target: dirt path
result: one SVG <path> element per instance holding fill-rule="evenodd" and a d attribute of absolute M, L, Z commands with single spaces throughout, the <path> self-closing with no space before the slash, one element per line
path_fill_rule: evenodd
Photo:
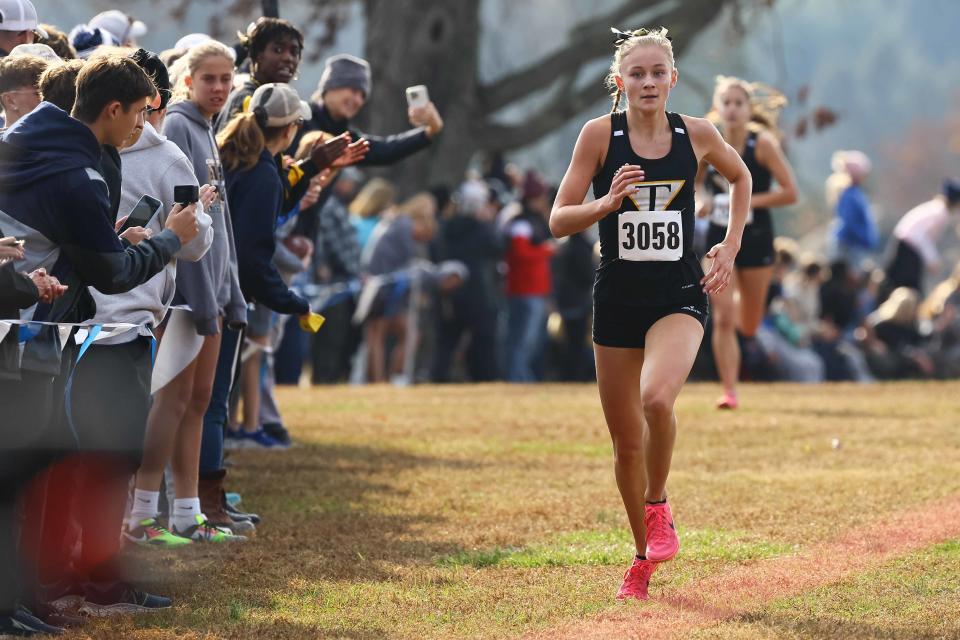
<path fill-rule="evenodd" d="M 960 495 L 949 498 L 887 516 L 867 526 L 850 531 L 831 542 L 798 554 L 761 561 L 700 581 L 662 592 L 656 587 L 656 573 L 651 584 L 651 601 L 638 607 L 630 603 L 622 609 L 606 612 L 589 621 L 577 621 L 526 637 L 539 640 L 602 638 L 632 639 L 637 638 L 681 638 L 698 628 L 714 626 L 760 608 L 774 599 L 793 596 L 837 581 L 909 552 L 960 536 Z M 677 562 L 684 562 L 681 548 Z M 611 595 L 618 586 L 611 585 Z"/>

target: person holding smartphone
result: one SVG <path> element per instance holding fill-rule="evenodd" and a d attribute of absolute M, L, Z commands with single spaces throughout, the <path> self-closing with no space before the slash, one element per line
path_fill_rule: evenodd
<path fill-rule="evenodd" d="M 122 244 L 108 215 L 110 204 L 106 182 L 96 169 L 102 143 L 121 147 L 142 120 L 157 89 L 138 64 L 125 56 L 103 56 L 87 62 L 78 74 L 72 117 L 52 104 L 42 103 L 0 137 L 0 223 L 5 231 L 27 240 L 23 259 L 16 266 L 28 271 L 43 267 L 70 289 L 51 304 L 39 304 L 21 313 L 21 320 L 61 323 L 83 322 L 93 317 L 96 307 L 87 287 L 106 294 L 125 293 L 162 271 L 173 256 L 199 234 L 194 205 L 172 207 L 162 231 L 133 245 Z M 24 345 L 20 382 L 0 384 L 0 404 L 6 416 L 0 425 L 0 443 L 8 447 L 20 440 L 20 448 L 60 456 L 84 445 L 68 427 L 73 411 L 64 406 L 72 369 L 80 354 L 74 340 L 61 341 L 57 327 L 38 327 L 39 333 Z M 70 510 L 63 504 L 76 494 L 76 484 L 51 485 L 46 495 L 56 499 L 46 503 L 25 501 L 25 521 L 40 529 L 20 536 L 24 544 L 40 545 L 43 531 L 54 535 L 57 530 L 46 514 L 63 518 Z M 88 600 L 102 605 L 121 604 L 151 608 L 169 606 L 170 601 L 139 591 L 126 583 L 108 592 L 88 595 Z M 26 553 L 61 573 L 70 551 L 56 544 L 42 549 L 26 549 Z"/>
<path fill-rule="evenodd" d="M 154 330 L 161 322 L 172 299 L 178 260 L 198 261 L 212 244 L 211 217 L 202 211 L 215 197 L 212 188 L 205 185 L 201 197 L 185 201 L 173 197 L 177 185 L 185 183 L 196 189 L 192 168 L 180 150 L 156 132 L 164 117 L 171 89 L 165 67 L 156 55 L 141 49 L 130 56 L 156 85 L 143 122 L 138 121 L 129 136 L 119 147 L 122 171 L 119 211 L 129 211 L 143 226 L 128 226 L 121 236 L 133 246 L 160 233 L 175 206 L 196 206 L 197 235 L 180 247 L 159 273 L 130 291 L 109 295 L 90 287 L 89 292 L 96 305 L 95 324 L 126 323 L 134 327 L 99 336 L 76 363 L 68 393 L 68 417 L 76 433 L 81 454 L 73 460 L 83 472 L 78 474 L 78 494 L 83 496 L 82 504 L 74 503 L 75 518 L 81 533 L 81 551 L 73 581 L 96 599 L 109 601 L 109 593 L 123 576 L 118 563 L 121 539 L 116 534 L 122 527 L 129 482 L 143 457 L 145 428 L 150 407 Z M 119 214 L 116 223 L 118 230 L 124 226 L 126 215 Z"/>
<path fill-rule="evenodd" d="M 444 123 L 436 107 L 429 99 L 427 88 L 422 85 L 408 89 L 408 117 L 414 128 L 405 132 L 383 137 L 360 132 L 350 124 L 369 99 L 371 87 L 371 70 L 368 61 L 342 53 L 327 59 L 316 91 L 311 98 L 311 119 L 307 121 L 288 153 L 295 152 L 303 135 L 313 131 L 322 131 L 337 136 L 348 133 L 352 140 L 366 140 L 369 144 L 369 152 L 355 164 L 359 166 L 384 166 L 393 164 L 428 147 L 443 128 Z M 333 189 L 328 188 L 322 192 L 312 215 L 300 215 L 295 233 L 315 239 L 319 224 L 319 216 Z"/>

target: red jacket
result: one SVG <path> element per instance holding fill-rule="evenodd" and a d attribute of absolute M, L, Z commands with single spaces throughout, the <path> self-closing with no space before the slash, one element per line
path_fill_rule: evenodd
<path fill-rule="evenodd" d="M 554 253 L 553 244 L 548 241 L 549 231 L 544 220 L 535 214 L 523 213 L 506 227 L 509 241 L 507 256 L 507 296 L 547 296 L 552 290 L 551 272 L 551 258 Z"/>

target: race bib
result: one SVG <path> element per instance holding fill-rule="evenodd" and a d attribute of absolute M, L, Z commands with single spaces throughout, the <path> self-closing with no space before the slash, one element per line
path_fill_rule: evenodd
<path fill-rule="evenodd" d="M 712 223 L 723 227 L 727 227 L 729 223 L 730 211 L 730 199 L 728 193 L 717 193 L 713 198 L 713 207 L 710 214 L 710 219 Z M 753 209 L 748 209 L 746 224 L 748 225 L 753 222 Z"/>
<path fill-rule="evenodd" d="M 683 257 L 684 247 L 681 211 L 628 211 L 620 214 L 618 219 L 619 231 L 619 259 L 640 262 L 649 261 L 678 261 Z"/>

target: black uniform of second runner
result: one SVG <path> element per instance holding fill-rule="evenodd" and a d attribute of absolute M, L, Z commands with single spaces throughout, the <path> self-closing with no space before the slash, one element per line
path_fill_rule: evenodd
<path fill-rule="evenodd" d="M 774 260 L 774 235 L 772 217 L 769 209 L 757 208 L 750 211 L 741 241 L 741 248 L 735 260 L 736 267 L 743 268 L 771 266 Z M 707 246 L 711 247 L 723 241 L 726 234 L 729 217 L 729 199 L 727 182 L 710 166 L 705 184 L 713 194 L 714 200 L 713 208 L 710 213 L 710 225 L 707 236 Z M 772 179 L 771 172 L 757 161 L 756 148 L 758 133 L 752 130 L 748 135 L 743 152 L 741 157 L 751 174 L 753 181 L 752 193 L 764 193 L 770 190 Z"/>

